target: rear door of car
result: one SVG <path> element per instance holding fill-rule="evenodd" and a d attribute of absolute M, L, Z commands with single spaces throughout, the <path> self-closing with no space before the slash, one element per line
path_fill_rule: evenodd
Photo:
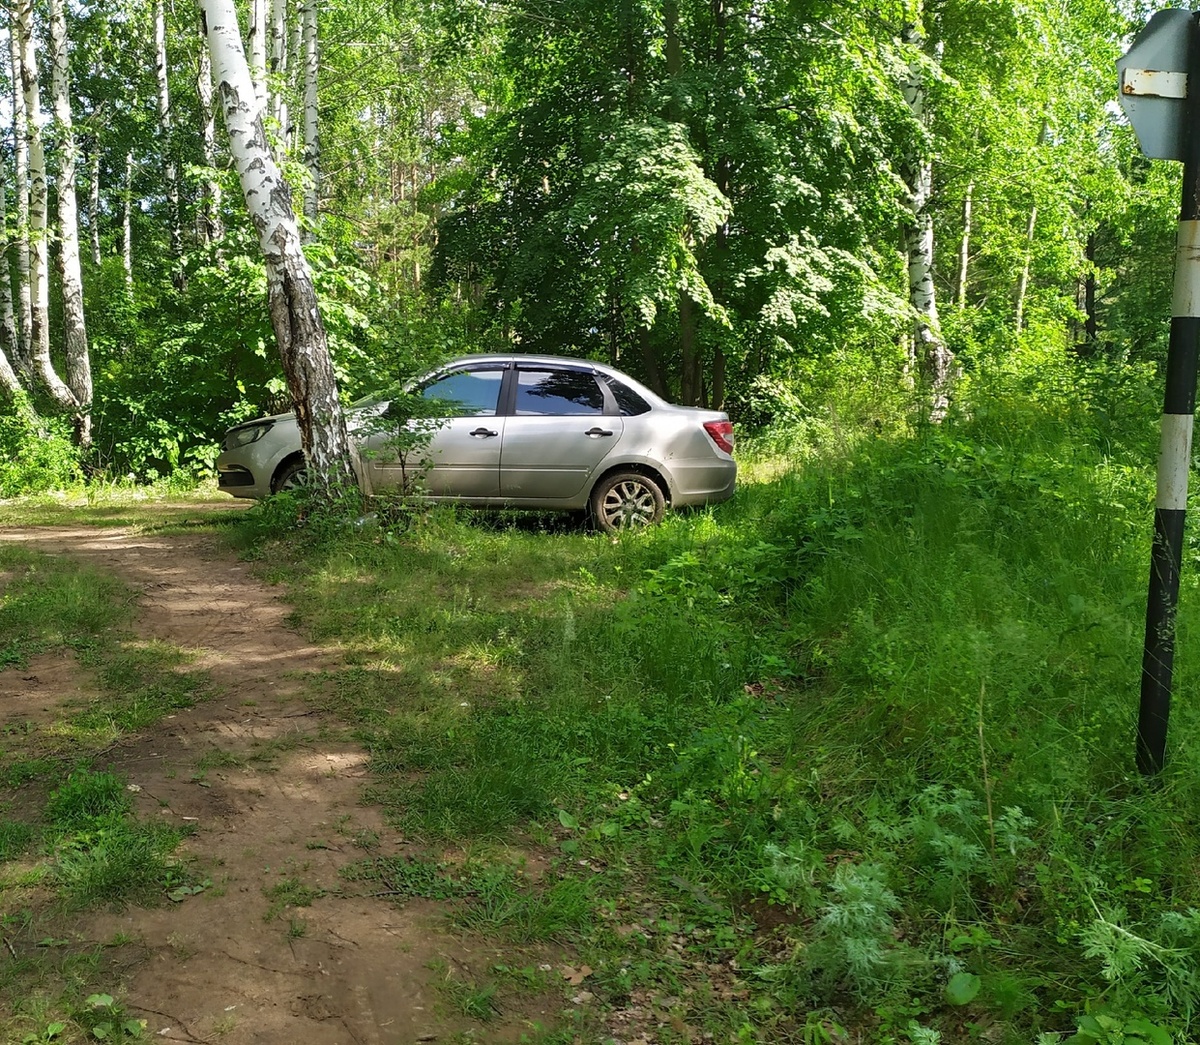
<path fill-rule="evenodd" d="M 569 500 L 580 493 L 605 458 L 615 450 L 623 435 L 623 421 L 611 392 L 589 368 L 541 362 L 518 363 L 512 386 L 500 462 L 501 497 L 517 502 Z"/>
<path fill-rule="evenodd" d="M 404 433 L 386 430 L 369 435 L 364 453 L 375 490 L 399 489 L 413 485 L 432 496 L 473 500 L 498 497 L 501 447 L 506 421 L 499 400 L 508 363 L 500 362 L 468 364 L 434 376 L 418 388 L 430 417 L 407 422 Z M 412 439 L 414 429 L 427 435 Z"/>

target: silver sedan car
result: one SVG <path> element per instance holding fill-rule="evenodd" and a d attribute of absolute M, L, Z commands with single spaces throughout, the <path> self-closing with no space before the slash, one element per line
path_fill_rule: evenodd
<path fill-rule="evenodd" d="M 349 409 L 347 418 L 355 448 L 354 468 L 361 488 L 368 495 L 405 489 L 419 467 L 421 496 L 477 506 L 590 511 L 597 527 L 610 532 L 659 522 L 667 505 L 679 507 L 723 501 L 733 495 L 736 478 L 732 425 L 724 412 L 671 405 L 634 380 L 603 364 L 561 357 L 506 354 L 462 357 L 431 372 L 412 385 L 434 415 L 416 462 L 396 450 L 396 440 L 378 420 L 387 416 L 388 403 L 367 399 Z M 243 423 L 226 432 L 217 464 L 220 489 L 235 497 L 260 498 L 303 482 L 305 465 L 294 415 L 286 414 Z"/>

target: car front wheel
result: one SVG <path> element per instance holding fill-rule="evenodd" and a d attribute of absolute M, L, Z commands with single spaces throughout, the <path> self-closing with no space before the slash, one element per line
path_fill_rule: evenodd
<path fill-rule="evenodd" d="M 629 529 L 637 529 L 660 522 L 665 511 L 665 497 L 659 485 L 647 476 L 637 473 L 615 473 L 602 480 L 593 490 L 590 501 L 592 515 L 598 528 L 608 534 Z"/>
<path fill-rule="evenodd" d="M 285 467 L 280 473 L 272 485 L 272 492 L 276 493 L 283 491 L 295 490 L 304 486 L 307 481 L 307 466 L 305 461 L 301 459 L 293 462 Z"/>

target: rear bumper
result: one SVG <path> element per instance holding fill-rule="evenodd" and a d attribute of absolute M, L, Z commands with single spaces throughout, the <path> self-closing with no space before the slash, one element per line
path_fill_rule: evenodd
<path fill-rule="evenodd" d="M 724 460 L 690 461 L 672 462 L 672 476 L 674 488 L 672 492 L 672 505 L 676 507 L 695 506 L 724 501 L 732 497 L 736 488 L 736 464 L 731 458 Z"/>

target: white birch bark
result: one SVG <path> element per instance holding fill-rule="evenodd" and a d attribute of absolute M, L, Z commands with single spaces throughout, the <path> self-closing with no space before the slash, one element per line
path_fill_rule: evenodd
<path fill-rule="evenodd" d="M 35 41 L 33 33 L 33 0 L 18 0 L 16 8 L 16 26 L 20 50 L 20 74 L 26 114 L 26 134 L 29 170 L 29 235 L 31 315 L 30 348 L 35 376 L 60 408 L 75 410 L 77 402 L 71 390 L 55 371 L 50 354 L 48 263 L 48 189 L 42 133 L 42 116 Z"/>
<path fill-rule="evenodd" d="M 1035 202 L 1031 207 L 1026 229 L 1023 265 L 1018 281 L 1015 296 L 1015 328 L 1017 335 L 1022 332 L 1024 324 L 1024 312 L 1029 280 L 1038 209 Z"/>
<path fill-rule="evenodd" d="M 30 211 L 27 130 L 27 117 L 21 79 L 20 35 L 17 29 L 17 17 L 14 11 L 10 19 L 10 50 L 13 91 L 13 123 L 17 234 L 15 248 L 17 274 L 18 330 L 17 367 L 32 380 L 32 356 L 30 335 L 32 323 L 29 234 Z"/>
<path fill-rule="evenodd" d="M 310 480 L 327 494 L 351 488 L 354 483 L 347 430 L 309 267 L 302 251 L 288 186 L 273 158 L 263 126 L 263 106 L 257 102 L 241 42 L 233 0 L 200 0 L 218 93 L 221 98 L 233 156 L 245 198 L 266 262 L 269 309 L 310 472 Z"/>
<path fill-rule="evenodd" d="M 98 267 L 102 261 L 100 234 L 100 196 L 101 156 L 99 148 L 94 145 L 90 161 L 88 219 L 88 224 L 91 252 L 93 264 Z"/>
<path fill-rule="evenodd" d="M 975 182 L 971 180 L 967 184 L 963 205 L 963 230 L 959 248 L 958 269 L 956 284 L 955 304 L 961 309 L 965 307 L 969 273 L 970 247 L 972 228 L 973 195 Z"/>
<path fill-rule="evenodd" d="M 0 337 L 6 357 L 5 364 L 19 359 L 20 344 L 13 303 L 11 271 L 9 257 L 10 244 L 7 227 L 7 189 L 4 168 L 0 163 Z"/>
<path fill-rule="evenodd" d="M 264 108 L 267 100 L 266 67 L 267 0 L 250 0 L 249 48 L 250 56 L 250 74 L 253 84 L 255 98 L 260 108 Z"/>
<path fill-rule="evenodd" d="M 321 164 L 318 113 L 318 87 L 319 53 L 317 10 L 317 0 L 306 0 L 302 12 L 304 55 L 304 140 L 303 161 L 310 177 L 304 193 L 304 213 L 311 229 L 315 228 L 319 214 L 319 203 L 321 184 Z"/>
<path fill-rule="evenodd" d="M 269 31 L 270 52 L 268 85 L 270 94 L 270 113 L 279 129 L 280 140 L 286 143 L 288 130 L 288 110 L 286 84 L 285 80 L 287 71 L 287 33 L 286 0 L 271 0 Z"/>
<path fill-rule="evenodd" d="M 931 204 L 933 181 L 932 161 L 926 148 L 918 148 L 915 153 L 904 158 L 902 165 L 911 217 L 904 230 L 910 301 L 914 315 L 913 337 L 916 361 L 931 392 L 935 416 L 943 414 L 948 404 L 948 387 L 953 375 L 953 356 L 942 339 L 939 320 L 934 279 L 934 231 Z M 914 119 L 926 133 L 931 123 L 927 107 L 924 63 L 918 54 L 911 62 L 901 86 L 904 99 Z M 912 25 L 905 27 L 903 41 L 915 49 L 921 49 L 924 42 L 919 31 Z"/>
<path fill-rule="evenodd" d="M 64 0 L 49 0 L 52 66 L 52 95 L 60 158 L 57 189 L 59 245 L 67 383 L 76 401 L 76 442 L 85 449 L 91 445 L 91 406 L 93 390 L 85 317 L 79 244 L 76 181 L 78 149 L 75 139 L 69 93 L 69 69 Z"/>
<path fill-rule="evenodd" d="M 215 119 L 213 103 L 213 91 L 211 58 L 205 45 L 200 50 L 197 83 L 202 131 L 202 156 L 206 170 L 211 171 L 215 169 L 216 159 Z M 222 197 L 221 186 L 214 176 L 206 175 L 201 188 L 200 229 L 202 241 L 210 244 L 220 241 L 224 235 L 221 213 Z"/>
<path fill-rule="evenodd" d="M 178 287 L 181 281 L 182 241 L 180 195 L 179 178 L 174 156 L 168 68 L 166 41 L 165 13 L 163 0 L 154 0 L 155 63 L 157 86 L 157 106 L 164 181 L 168 202 L 169 244 L 174 271 L 173 280 Z"/>
<path fill-rule="evenodd" d="M 134 161 L 132 151 L 128 150 L 125 156 L 125 167 L 122 197 L 122 262 L 127 291 L 132 292 L 133 282 L 132 214 Z"/>

